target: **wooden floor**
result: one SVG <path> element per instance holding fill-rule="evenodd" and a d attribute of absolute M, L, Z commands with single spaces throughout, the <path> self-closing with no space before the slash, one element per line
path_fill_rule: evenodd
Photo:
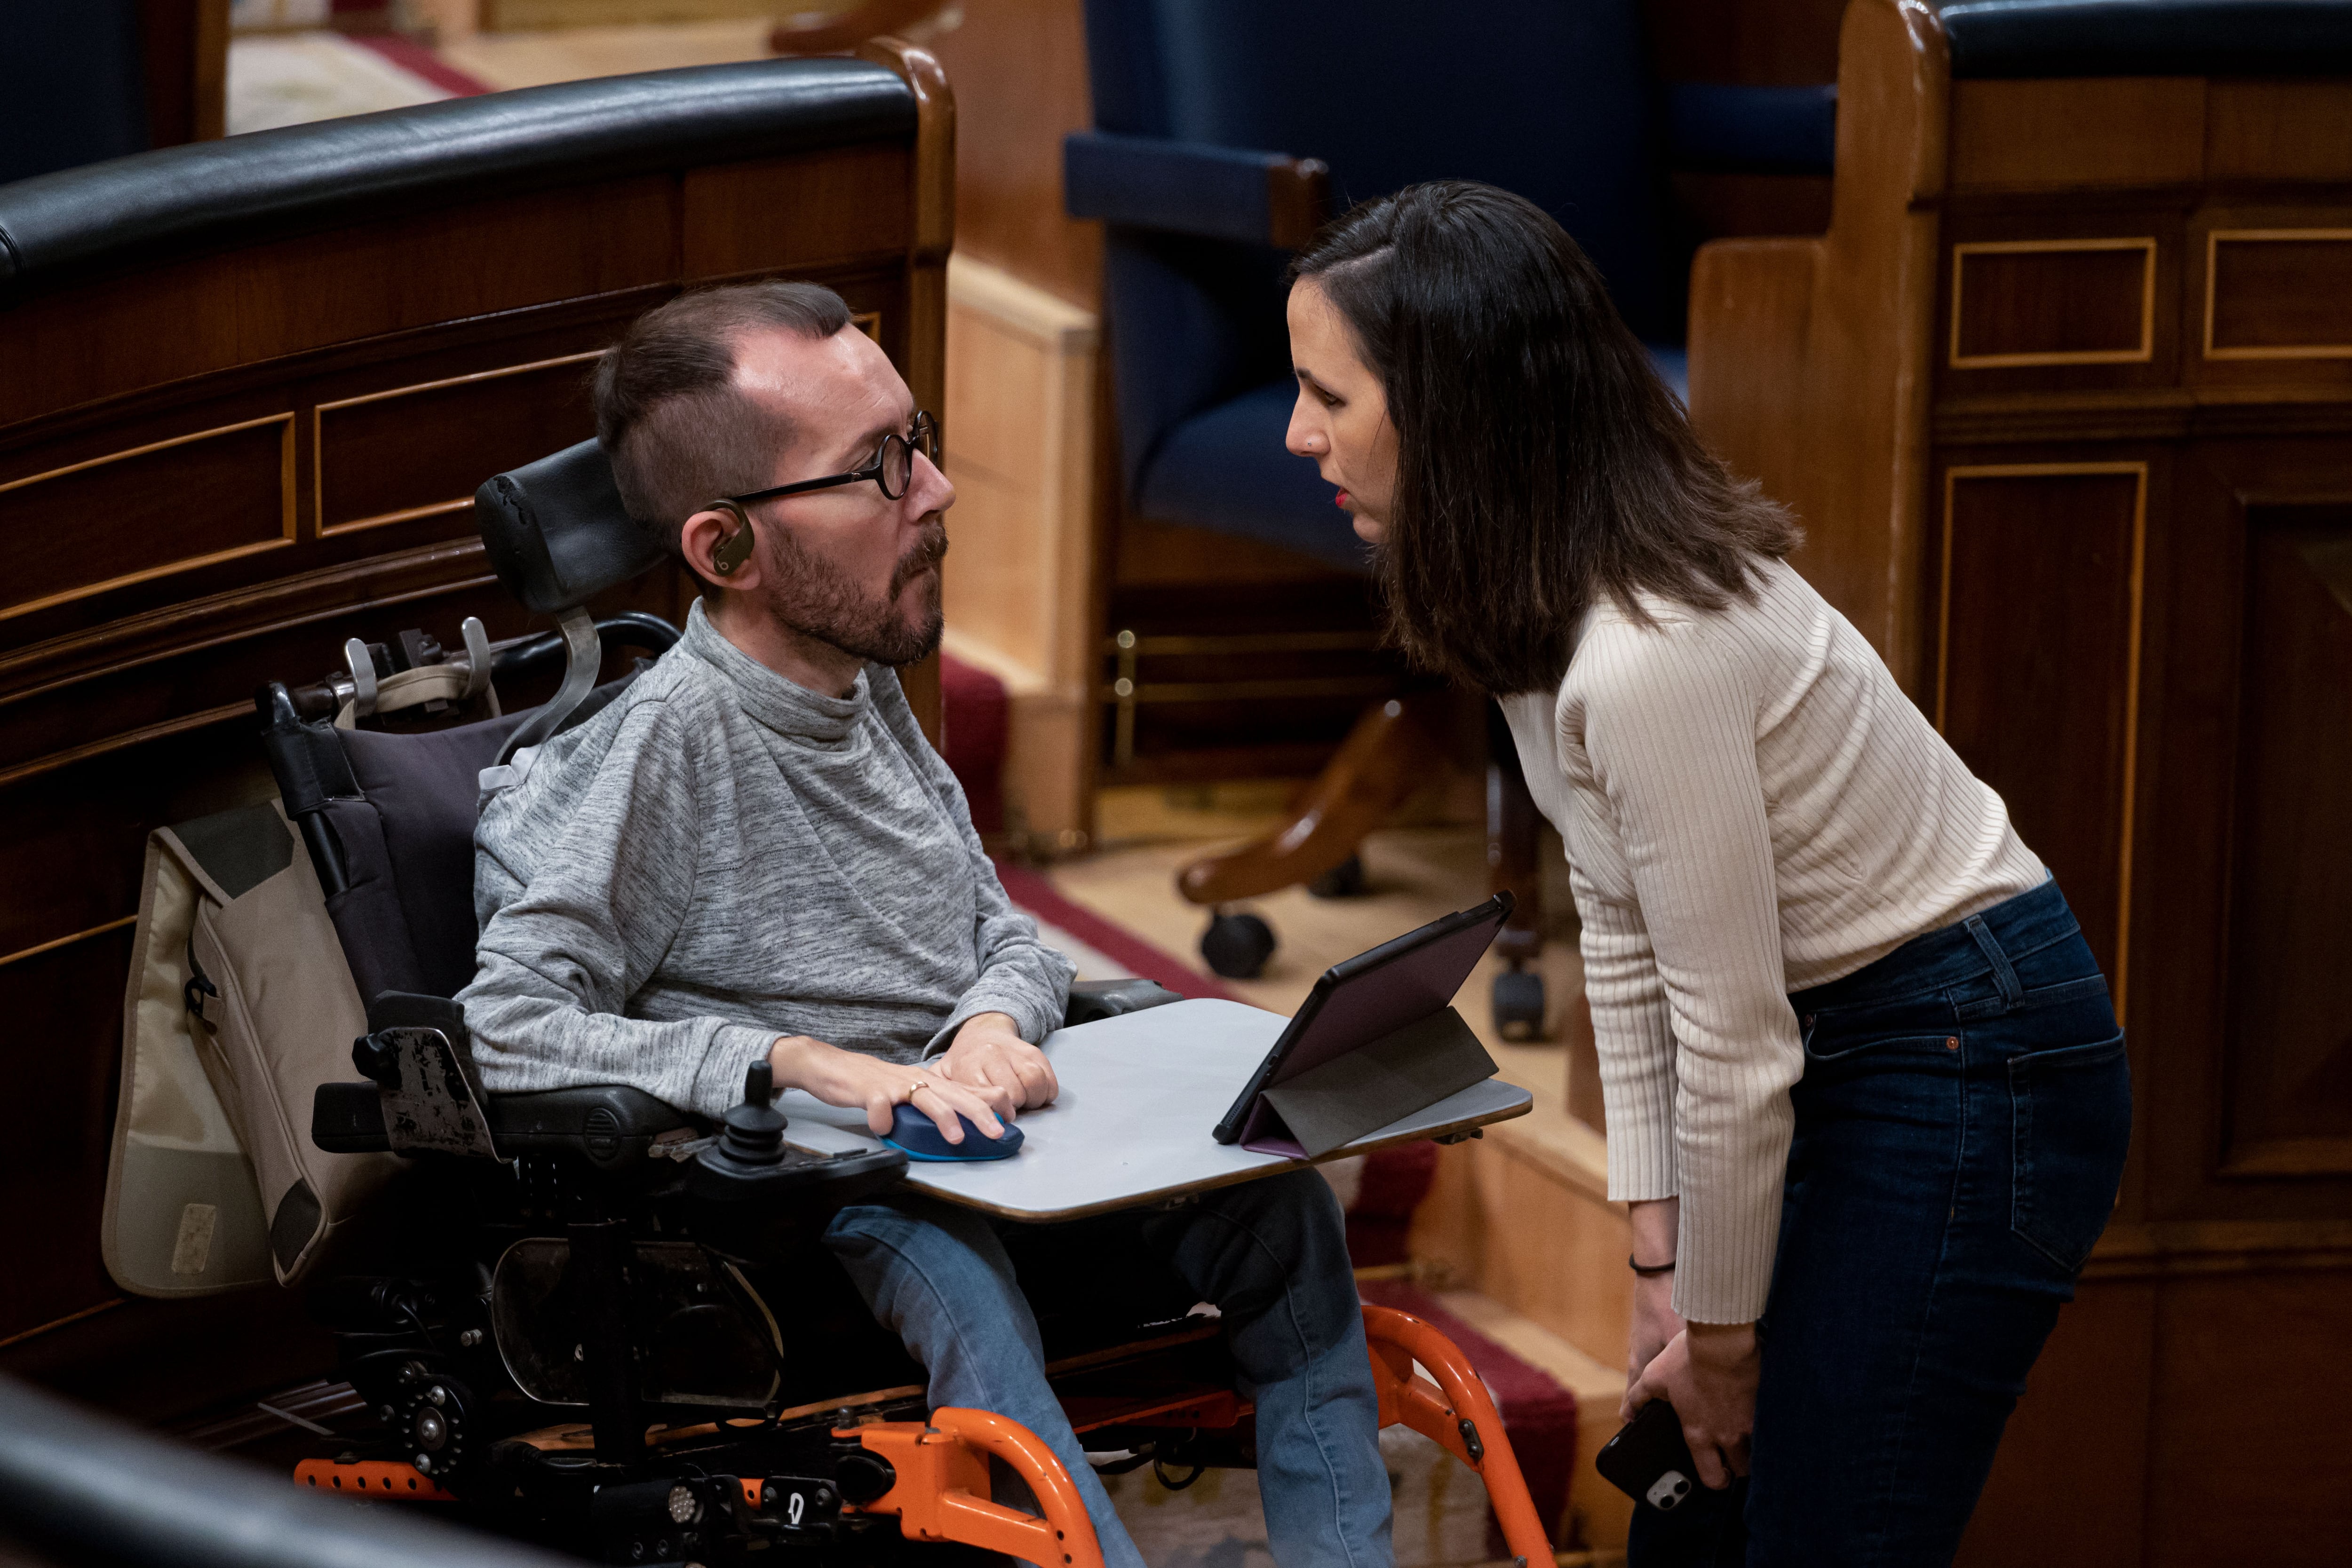
<path fill-rule="evenodd" d="M 767 40 L 774 20 L 762 17 L 648 26 L 588 26 L 481 34 L 444 44 L 436 51 L 448 64 L 499 90 L 611 75 L 770 57 Z"/>
<path fill-rule="evenodd" d="M 1373 835 L 1361 851 L 1370 889 L 1361 898 L 1319 899 L 1297 887 L 1243 905 L 1272 925 L 1279 944 L 1260 979 L 1219 981 L 1235 996 L 1273 1011 L 1292 1012 L 1324 968 L 1446 914 L 1475 904 L 1488 897 L 1483 830 L 1468 823 L 1387 830 Z M 1099 814 L 1102 851 L 1060 864 L 1048 874 L 1065 895 L 1201 969 L 1198 942 L 1209 914 L 1181 898 L 1174 886 L 1177 869 L 1202 853 L 1276 821 L 1283 789 L 1219 791 L 1138 789 L 1108 791 Z M 1564 1056 L 1556 1044 L 1511 1045 L 1494 1030 L 1488 995 L 1500 962 L 1489 957 L 1464 988 L 1455 1004 L 1512 1081 L 1537 1093 L 1540 1110 L 1565 1114 Z M 1558 889 L 1547 887 L 1551 935 L 1540 963 L 1553 1012 L 1581 986 L 1562 868 Z M 1555 841 L 1549 860 L 1559 860 Z"/>

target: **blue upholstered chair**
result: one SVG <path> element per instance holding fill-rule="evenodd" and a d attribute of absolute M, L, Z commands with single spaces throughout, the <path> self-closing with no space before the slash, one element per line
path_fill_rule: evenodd
<path fill-rule="evenodd" d="M 1527 195 L 1559 219 L 1608 277 L 1618 306 L 1679 392 L 1685 265 L 1664 218 L 1667 167 L 1826 172 L 1835 89 L 1665 88 L 1648 74 L 1636 0 L 1459 0 L 1437 11 L 1410 0 L 1088 0 L 1085 10 L 1096 128 L 1067 138 L 1065 188 L 1070 214 L 1106 223 L 1104 296 L 1109 320 L 1122 497 L 1130 515 L 1255 538 L 1344 568 L 1361 570 L 1363 551 L 1311 464 L 1283 449 L 1294 392 L 1282 314 L 1282 267 L 1322 217 L 1415 182 L 1445 176 L 1482 180 Z M 1203 903 L 1235 895 L 1233 878 L 1189 878 L 1185 891 Z M 1285 870 L 1312 875 L 1326 868 L 1292 856 Z M 1308 859 L 1345 858 L 1352 842 Z"/>

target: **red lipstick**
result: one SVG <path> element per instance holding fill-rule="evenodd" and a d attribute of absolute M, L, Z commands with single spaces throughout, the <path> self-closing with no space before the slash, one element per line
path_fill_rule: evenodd
<path fill-rule="evenodd" d="M 1335 506 L 1344 510 L 1349 508 L 1349 493 L 1343 489 L 1337 492 L 1334 498 Z"/>

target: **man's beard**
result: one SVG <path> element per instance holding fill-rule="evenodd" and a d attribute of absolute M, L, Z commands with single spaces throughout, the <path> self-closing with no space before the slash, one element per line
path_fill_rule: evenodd
<path fill-rule="evenodd" d="M 766 596 L 767 612 L 786 629 L 829 644 L 857 658 L 891 666 L 912 664 L 938 649 L 944 622 L 936 570 L 949 548 L 943 523 L 936 512 L 924 518 L 919 540 L 899 561 L 881 599 L 870 598 L 832 561 L 805 550 L 786 528 L 769 528 L 776 585 Z M 933 573 L 924 591 L 926 601 L 915 625 L 909 625 L 898 608 L 901 591 L 927 573 Z"/>

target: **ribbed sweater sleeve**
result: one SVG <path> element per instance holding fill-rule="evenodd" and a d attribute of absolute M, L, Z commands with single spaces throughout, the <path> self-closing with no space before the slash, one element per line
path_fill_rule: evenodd
<path fill-rule="evenodd" d="M 1584 741 L 1597 787 L 1614 820 L 1639 908 L 1588 940 L 1605 960 L 1589 980 L 1596 1012 L 1631 1049 L 1622 1052 L 1609 1108 L 1613 1188 L 1621 1160 L 1628 1181 L 1619 1196 L 1651 1196 L 1662 1172 L 1681 1197 L 1675 1309 L 1691 1322 L 1745 1322 L 1760 1316 L 1770 1284 L 1792 1120 L 1788 1092 L 1802 1072 L 1803 1052 L 1786 990 L 1772 841 L 1756 748 L 1763 702 L 1752 657 L 1728 620 L 1674 618 L 1650 628 L 1617 622 L 1594 626 L 1578 657 L 1585 685 Z M 1656 1066 L 1660 997 L 1672 1038 L 1670 1066 Z"/>
<path fill-rule="evenodd" d="M 1640 909 L 1596 899 L 1573 866 L 1570 874 L 1580 909 L 1591 912 L 1584 920 L 1580 943 L 1586 988 L 1598 1038 L 1611 1044 L 1600 1060 L 1609 1130 L 1607 1146 L 1609 1187 L 1612 1197 L 1622 1202 L 1671 1198 L 1678 1193 L 1675 1127 L 1675 1047 L 1671 1011 Z"/>

